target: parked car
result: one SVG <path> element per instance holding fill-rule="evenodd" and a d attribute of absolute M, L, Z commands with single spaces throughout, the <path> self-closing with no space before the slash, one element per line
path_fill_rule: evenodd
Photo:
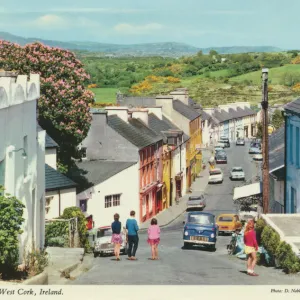
<path fill-rule="evenodd" d="M 220 137 L 220 141 L 225 143 L 225 147 L 228 148 L 230 148 L 230 143 L 229 138 L 222 136 Z"/>
<path fill-rule="evenodd" d="M 253 160 L 258 161 L 262 161 L 263 159 L 263 155 L 261 154 L 257 154 L 253 156 Z"/>
<path fill-rule="evenodd" d="M 239 146 L 244 146 L 245 144 L 245 140 L 242 138 L 238 138 L 236 142 L 236 145 Z"/>
<path fill-rule="evenodd" d="M 245 175 L 244 171 L 242 167 L 233 167 L 230 174 L 230 178 L 233 180 L 243 180 L 245 179 Z"/>
<path fill-rule="evenodd" d="M 188 248 L 194 245 L 202 245 L 208 247 L 214 251 L 216 250 L 217 234 L 217 226 L 215 222 L 215 217 L 213 214 L 201 212 L 188 212 L 186 220 L 184 227 L 183 234 L 184 248 Z"/>
<path fill-rule="evenodd" d="M 222 153 L 218 152 L 215 157 L 215 160 L 217 164 L 227 164 L 227 156 L 225 152 Z"/>
<path fill-rule="evenodd" d="M 100 227 L 97 231 L 97 232 L 94 244 L 94 248 L 93 253 L 94 251 L 94 257 L 97 257 L 98 255 L 102 256 L 105 254 L 113 254 L 114 252 L 114 244 L 111 243 L 112 233 L 111 227 L 110 226 L 106 226 L 104 227 Z M 125 230 L 122 234 L 123 242 L 120 249 L 122 254 L 127 254 L 127 246 Z"/>
<path fill-rule="evenodd" d="M 209 175 L 208 183 L 222 183 L 223 181 L 223 174 L 221 170 L 222 169 L 216 168 L 212 170 L 210 170 Z"/>
<path fill-rule="evenodd" d="M 216 147 L 224 149 L 225 147 L 225 143 L 221 141 L 218 141 L 217 145 L 216 146 Z"/>
<path fill-rule="evenodd" d="M 232 214 L 220 214 L 217 219 L 218 230 L 219 236 L 221 232 L 222 233 L 232 233 L 236 231 L 237 230 L 241 230 L 242 228 L 242 224 L 239 219 L 238 215 Z"/>
<path fill-rule="evenodd" d="M 187 203 L 187 207 L 186 211 L 192 211 L 203 210 L 206 206 L 206 200 L 204 196 L 204 194 L 201 194 L 197 196 L 190 196 Z"/>
<path fill-rule="evenodd" d="M 249 150 L 249 154 L 260 154 L 262 153 L 261 148 L 258 144 L 254 144 L 253 146 L 250 146 Z"/>
<path fill-rule="evenodd" d="M 250 219 L 258 220 L 258 214 L 257 210 L 258 206 L 256 204 L 252 204 L 254 205 L 241 206 L 239 212 L 239 217 L 241 221 L 246 221 L 246 222 Z"/>
<path fill-rule="evenodd" d="M 215 146 L 217 147 L 214 148 L 215 152 L 216 153 L 220 151 L 224 151 L 224 148 L 222 147 Z"/>

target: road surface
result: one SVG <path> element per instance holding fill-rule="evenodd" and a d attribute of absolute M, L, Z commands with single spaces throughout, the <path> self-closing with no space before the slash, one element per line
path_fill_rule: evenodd
<path fill-rule="evenodd" d="M 138 261 L 128 261 L 124 255 L 119 263 L 112 257 L 98 257 L 94 259 L 94 266 L 87 272 L 83 274 L 70 284 L 88 284 L 145 285 L 233 285 L 300 284 L 300 277 L 296 275 L 284 275 L 282 271 L 264 267 L 257 267 L 256 271 L 261 276 L 255 277 L 250 277 L 245 274 L 246 267 L 245 262 L 227 254 L 226 246 L 230 240 L 231 236 L 222 236 L 218 237 L 216 252 L 209 252 L 202 248 L 187 250 L 182 249 L 183 242 L 182 237 L 184 214 L 166 228 L 162 229 L 159 251 L 160 260 L 154 261 L 149 259 L 151 255 L 150 248 L 146 243 L 147 235 L 141 233 L 139 246 L 137 254 Z M 228 165 L 219 165 L 224 173 L 224 180 L 222 184 L 216 185 L 208 185 L 206 190 L 207 196 L 207 206 L 205 210 L 215 214 L 237 212 L 232 200 L 233 194 L 233 188 L 243 184 L 239 182 L 232 182 L 229 178 L 230 169 L 234 166 L 243 166 L 247 180 L 257 175 L 258 169 L 248 152 L 249 145 L 236 147 L 233 143 L 226 151 L 228 155 Z"/>

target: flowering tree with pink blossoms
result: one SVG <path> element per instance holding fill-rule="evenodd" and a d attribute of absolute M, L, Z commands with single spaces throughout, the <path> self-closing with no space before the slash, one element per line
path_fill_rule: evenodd
<path fill-rule="evenodd" d="M 38 102 L 39 116 L 39 123 L 60 146 L 59 157 L 60 162 L 67 166 L 70 165 L 72 156 L 76 155 L 76 147 L 86 136 L 89 130 L 91 121 L 91 116 L 89 112 L 89 108 L 94 101 L 94 94 L 84 88 L 84 84 L 90 78 L 83 68 L 83 64 L 77 59 L 73 53 L 69 51 L 51 47 L 38 43 L 29 44 L 23 47 L 16 44 L 5 41 L 0 41 L 0 68 L 7 70 L 7 71 L 14 70 L 19 74 L 26 74 L 35 73 L 40 74 L 41 80 L 41 96 Z"/>

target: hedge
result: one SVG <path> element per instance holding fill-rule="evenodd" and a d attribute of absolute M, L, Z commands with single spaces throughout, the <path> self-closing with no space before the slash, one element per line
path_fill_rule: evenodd
<path fill-rule="evenodd" d="M 256 224 L 256 228 L 257 238 L 259 245 L 263 246 L 271 257 L 272 265 L 282 269 L 287 273 L 296 273 L 300 272 L 300 260 L 293 251 L 291 246 L 284 241 L 280 241 L 280 237 L 278 233 L 262 219 L 259 219 Z M 258 255 L 258 263 L 264 265 L 265 261 L 262 256 L 262 255 Z"/>

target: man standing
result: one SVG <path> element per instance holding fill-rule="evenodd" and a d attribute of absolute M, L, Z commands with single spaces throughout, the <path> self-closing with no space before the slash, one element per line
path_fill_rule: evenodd
<path fill-rule="evenodd" d="M 139 227 L 135 218 L 135 211 L 131 211 L 130 213 L 130 217 L 126 222 L 126 226 L 128 238 L 128 245 L 129 243 L 128 250 L 128 259 L 131 260 L 136 260 L 135 256 L 138 246 L 139 239 L 138 234 Z"/>

